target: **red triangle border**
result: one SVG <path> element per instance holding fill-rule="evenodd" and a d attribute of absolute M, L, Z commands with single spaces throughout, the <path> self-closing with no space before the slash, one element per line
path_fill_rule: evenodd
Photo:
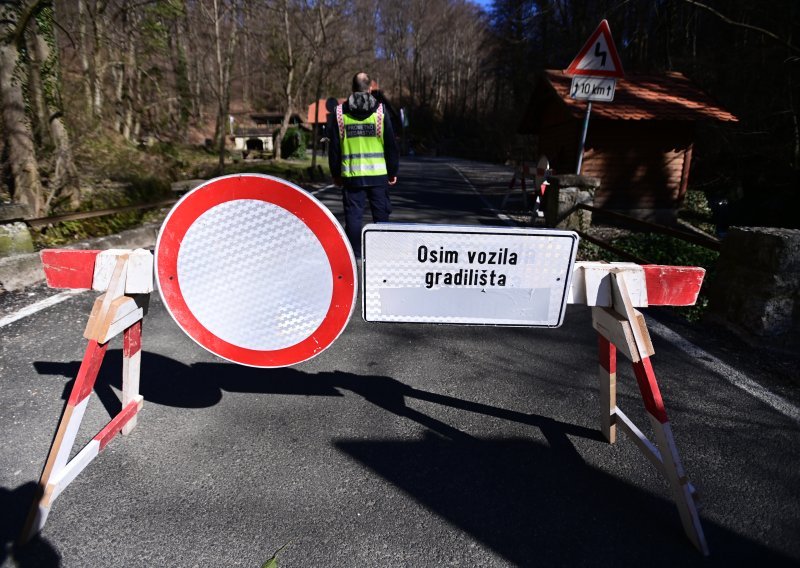
<path fill-rule="evenodd" d="M 564 71 L 565 75 L 573 75 L 603 77 L 623 78 L 624 74 L 620 59 L 613 40 L 607 20 L 603 19 L 581 49 L 578 54 Z M 600 70 L 578 69 L 577 67 L 580 61 L 585 57 L 601 34 L 604 35 L 610 56 L 615 68 L 614 70 Z"/>

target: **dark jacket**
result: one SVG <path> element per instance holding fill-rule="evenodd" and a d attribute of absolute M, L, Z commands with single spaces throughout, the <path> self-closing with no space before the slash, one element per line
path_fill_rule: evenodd
<path fill-rule="evenodd" d="M 386 185 L 389 179 L 397 176 L 399 164 L 399 153 L 396 142 L 392 121 L 386 108 L 384 106 L 384 123 L 383 127 L 384 155 L 388 175 L 364 176 L 349 178 L 344 178 L 345 187 L 365 187 Z M 376 112 L 380 103 L 372 96 L 364 97 L 364 93 L 356 93 L 343 103 L 343 113 L 348 115 L 357 120 L 364 120 Z M 331 173 L 334 178 L 341 177 L 341 161 L 342 153 L 340 136 L 335 112 L 329 113 L 328 130 L 330 134 L 330 140 L 328 160 Z"/>

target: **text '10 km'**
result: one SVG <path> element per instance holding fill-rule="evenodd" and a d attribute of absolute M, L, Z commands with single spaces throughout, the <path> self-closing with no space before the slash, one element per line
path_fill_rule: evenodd
<path fill-rule="evenodd" d="M 577 76 L 572 79 L 570 91 L 570 97 L 578 100 L 601 101 L 609 102 L 613 101 L 616 83 L 616 79 L 612 78 L 591 77 L 583 76 Z"/>

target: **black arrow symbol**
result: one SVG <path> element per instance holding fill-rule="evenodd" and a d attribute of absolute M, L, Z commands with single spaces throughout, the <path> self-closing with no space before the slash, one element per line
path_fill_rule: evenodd
<path fill-rule="evenodd" d="M 605 67 L 606 61 L 607 52 L 605 51 L 600 51 L 601 42 L 600 44 L 599 40 L 596 45 L 595 52 L 596 53 L 594 53 L 596 57 L 602 57 L 601 66 L 601 67 Z"/>

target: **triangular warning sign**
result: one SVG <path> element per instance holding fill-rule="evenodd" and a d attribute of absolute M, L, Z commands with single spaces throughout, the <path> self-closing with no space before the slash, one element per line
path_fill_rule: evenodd
<path fill-rule="evenodd" d="M 603 77 L 623 78 L 624 74 L 621 63 L 612 38 L 607 20 L 604 19 L 590 37 L 583 47 L 564 72 L 567 75 L 577 75 Z"/>

